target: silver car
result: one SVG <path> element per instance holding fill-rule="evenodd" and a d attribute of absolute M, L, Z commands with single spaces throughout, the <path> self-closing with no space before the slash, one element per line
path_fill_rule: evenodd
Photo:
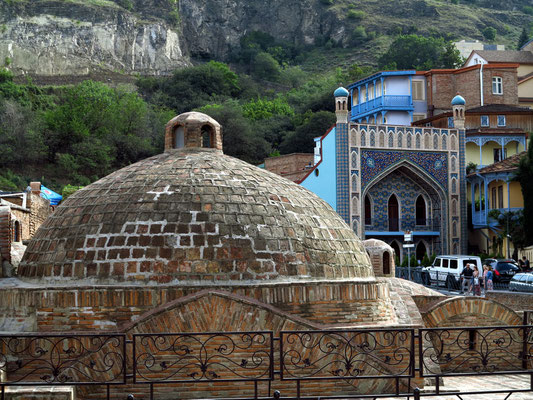
<path fill-rule="evenodd" d="M 514 275 L 509 284 L 509 290 L 513 291 L 528 292 L 533 292 L 533 273 L 519 273 Z"/>

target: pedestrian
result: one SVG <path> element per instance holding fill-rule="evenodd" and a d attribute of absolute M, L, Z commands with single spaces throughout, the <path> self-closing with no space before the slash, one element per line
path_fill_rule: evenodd
<path fill-rule="evenodd" d="M 481 294 L 481 279 L 479 271 L 477 267 L 478 266 L 474 266 L 472 282 L 474 296 L 480 296 Z"/>
<path fill-rule="evenodd" d="M 486 264 L 484 267 L 485 271 L 484 272 L 484 289 L 485 293 L 489 290 L 493 290 L 493 275 L 492 268 L 491 266 Z"/>
<path fill-rule="evenodd" d="M 523 272 L 528 272 L 530 269 L 530 263 L 526 256 L 523 256 L 521 265 Z"/>
<path fill-rule="evenodd" d="M 461 286 L 461 293 L 464 293 L 466 286 L 468 289 L 468 294 L 470 293 L 471 289 L 471 283 L 473 274 L 473 270 L 471 268 L 469 263 L 467 263 L 464 268 L 460 275 L 462 279 Z"/>

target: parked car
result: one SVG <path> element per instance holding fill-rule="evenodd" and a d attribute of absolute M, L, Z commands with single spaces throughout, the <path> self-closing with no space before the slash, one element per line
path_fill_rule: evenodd
<path fill-rule="evenodd" d="M 435 258 L 432 266 L 425 268 L 425 274 L 423 277 L 423 283 L 427 284 L 434 282 L 441 286 L 445 286 L 449 289 L 459 290 L 461 282 L 461 273 L 467 264 L 474 264 L 482 276 L 482 267 L 481 260 L 478 256 L 460 255 L 442 255 Z"/>
<path fill-rule="evenodd" d="M 512 278 L 509 284 L 509 290 L 514 291 L 529 292 L 533 292 L 533 273 L 516 273 Z"/>
<path fill-rule="evenodd" d="M 485 260 L 485 264 L 489 264 L 492 268 L 493 272 L 493 283 L 509 283 L 516 274 L 520 272 L 520 269 L 514 260 L 510 259 L 500 259 L 498 260 L 492 259 Z"/>

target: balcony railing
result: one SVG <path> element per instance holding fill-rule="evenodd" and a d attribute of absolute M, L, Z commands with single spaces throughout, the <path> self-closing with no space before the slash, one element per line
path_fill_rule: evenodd
<path fill-rule="evenodd" d="M 370 100 L 352 106 L 352 116 L 363 113 L 368 112 L 381 107 L 396 109 L 400 109 L 412 107 L 412 103 L 411 96 L 397 95 L 387 95 L 383 96 L 380 96 Z"/>
<path fill-rule="evenodd" d="M 488 210 L 484 210 L 474 211 L 472 215 L 472 221 L 474 226 L 478 227 L 497 226 L 499 222 L 487 215 L 494 209 L 490 209 Z M 509 211 L 514 212 L 519 211 L 523 209 L 524 208 L 520 207 L 516 208 L 494 208 L 502 213 L 505 213 Z"/>

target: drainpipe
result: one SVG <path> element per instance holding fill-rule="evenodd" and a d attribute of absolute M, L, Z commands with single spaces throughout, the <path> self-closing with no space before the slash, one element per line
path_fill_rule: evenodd
<path fill-rule="evenodd" d="M 482 106 L 484 105 L 483 86 L 483 63 L 481 63 L 480 66 L 480 77 L 479 75 L 480 81 L 480 105 Z"/>

